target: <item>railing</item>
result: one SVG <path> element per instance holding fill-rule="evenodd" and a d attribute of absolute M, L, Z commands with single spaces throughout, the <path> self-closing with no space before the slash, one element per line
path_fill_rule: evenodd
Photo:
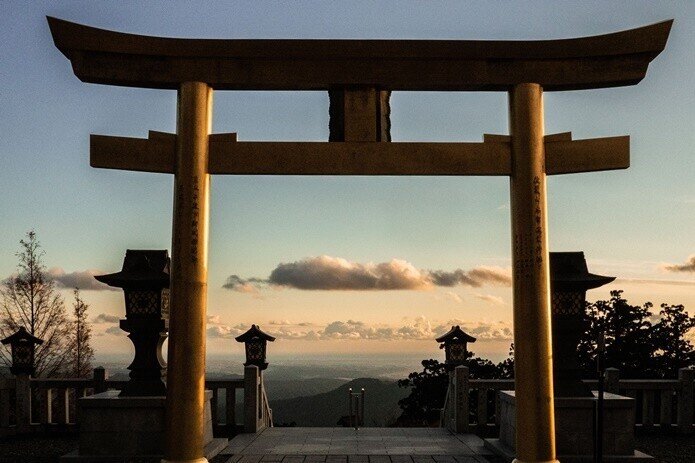
<path fill-rule="evenodd" d="M 24 375 L 8 379 L 0 379 L 0 436 L 23 434 L 49 434 L 74 433 L 78 430 L 79 416 L 78 398 L 113 389 L 121 389 L 127 381 L 119 381 L 109 380 L 103 368 L 95 368 L 92 378 L 45 379 L 41 378 L 34 379 Z M 241 432 L 254 432 L 272 425 L 272 415 L 261 377 L 257 369 L 255 376 L 246 374 L 244 379 L 226 380 L 205 380 L 206 389 L 212 390 L 211 412 L 213 425 L 213 434 L 217 437 L 231 437 Z M 260 423 L 252 430 L 237 422 L 237 390 L 245 391 L 241 398 L 244 404 L 248 402 L 258 403 L 260 407 L 258 414 Z M 246 382 L 254 382 L 259 386 L 251 399 L 246 396 Z"/>
<path fill-rule="evenodd" d="M 218 437 L 222 436 L 227 437 L 231 437 L 239 433 L 244 432 L 243 425 L 237 423 L 236 414 L 237 395 L 236 390 L 244 390 L 244 379 L 239 379 L 235 380 L 205 380 L 205 389 L 212 390 L 213 396 L 211 402 L 211 410 L 214 436 Z"/>
<path fill-rule="evenodd" d="M 656 430 L 689 434 L 695 432 L 694 389 L 695 369 L 679 369 L 679 378 L 675 380 L 654 380 L 620 379 L 618 369 L 608 368 L 605 377 L 605 391 L 635 398 L 636 428 L 643 431 Z M 499 413 L 500 407 L 498 390 L 514 390 L 514 381 L 510 379 L 504 380 L 470 379 L 467 367 L 459 366 L 450 376 L 450 380 L 442 416 L 442 426 L 456 432 L 475 432 L 481 435 L 490 435 L 499 424 Z M 583 380 L 595 390 L 598 380 Z"/>

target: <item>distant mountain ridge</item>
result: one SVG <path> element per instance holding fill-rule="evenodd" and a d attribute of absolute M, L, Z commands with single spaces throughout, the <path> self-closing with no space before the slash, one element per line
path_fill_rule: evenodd
<path fill-rule="evenodd" d="M 277 400 L 290 399 L 299 397 L 310 396 L 325 393 L 333 390 L 348 382 L 348 380 L 335 378 L 321 378 L 291 379 L 283 380 L 266 378 L 264 381 L 266 392 L 270 400 Z"/>
<path fill-rule="evenodd" d="M 386 426 L 400 415 L 399 400 L 409 394 L 409 389 L 399 388 L 395 381 L 385 381 L 373 378 L 360 378 L 348 382 L 328 392 L 275 401 L 269 393 L 270 406 L 273 411 L 273 421 L 277 424 L 287 424 L 294 423 L 298 426 L 320 427 L 325 426 L 336 426 L 339 419 L 348 414 L 348 389 L 351 388 L 355 391 L 365 388 L 365 426 Z"/>

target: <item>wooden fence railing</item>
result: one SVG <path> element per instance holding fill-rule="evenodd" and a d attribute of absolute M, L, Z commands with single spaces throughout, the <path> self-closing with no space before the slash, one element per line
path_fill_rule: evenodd
<path fill-rule="evenodd" d="M 93 377 L 81 379 L 69 378 L 50 379 L 21 377 L 5 379 L 0 379 L 0 437 L 19 434 L 49 434 L 72 433 L 77 431 L 79 420 L 79 408 L 76 403 L 79 398 L 112 389 L 120 389 L 127 382 L 109 380 L 103 368 L 96 368 L 93 373 Z M 272 413 L 269 408 L 261 375 L 256 368 L 255 374 L 245 369 L 245 379 L 221 380 L 205 380 L 206 389 L 212 390 L 213 394 L 211 405 L 213 432 L 216 437 L 230 437 L 242 432 L 255 432 L 267 426 L 272 426 Z M 256 403 L 263 407 L 262 411 L 254 414 L 262 417 L 261 423 L 253 430 L 248 430 L 242 422 L 237 421 L 238 409 L 243 411 L 247 402 Z M 260 387 L 248 390 L 256 391 L 251 398 L 247 397 L 246 382 L 253 382 Z M 238 397 L 237 390 L 244 391 Z"/>
<path fill-rule="evenodd" d="M 642 430 L 657 430 L 690 434 L 695 432 L 695 413 L 693 404 L 694 398 L 695 370 L 684 368 L 679 371 L 679 378 L 675 380 L 656 380 L 620 379 L 618 369 L 608 368 L 605 377 L 605 391 L 635 398 L 636 428 Z M 488 435 L 495 431 L 489 429 L 499 426 L 499 390 L 514 390 L 514 380 L 470 379 L 467 367 L 459 366 L 451 376 L 442 416 L 442 426 L 456 432 L 475 432 L 482 435 Z M 597 386 L 597 380 L 584 380 L 594 390 Z"/>

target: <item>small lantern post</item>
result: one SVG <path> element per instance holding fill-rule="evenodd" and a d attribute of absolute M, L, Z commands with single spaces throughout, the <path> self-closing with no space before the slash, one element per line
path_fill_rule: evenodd
<path fill-rule="evenodd" d="M 120 328 L 127 332 L 136 350 L 133 362 L 129 365 L 130 379 L 120 392 L 120 396 L 166 396 L 166 365 L 162 355 L 162 346 L 167 337 L 169 308 L 170 261 L 167 250 L 127 250 L 121 271 L 113 274 L 95 276 L 96 279 L 113 287 L 123 288 L 125 298 L 126 318 L 120 321 Z"/>
<path fill-rule="evenodd" d="M 581 370 L 578 363 L 577 347 L 585 328 L 584 318 L 587 290 L 600 287 L 613 281 L 616 278 L 589 273 L 583 252 L 550 252 L 551 308 L 553 367 L 553 377 L 555 397 L 593 397 L 592 390 L 581 381 Z"/>
<path fill-rule="evenodd" d="M 35 372 L 35 349 L 36 345 L 42 344 L 44 341 L 34 336 L 21 326 L 15 333 L 0 341 L 5 345 L 10 345 L 12 361 L 10 372 L 16 376 L 15 389 L 16 399 L 15 403 L 16 407 L 15 412 L 17 433 L 22 434 L 30 432 L 31 426 L 31 377 Z"/>
<path fill-rule="evenodd" d="M 23 375 L 32 376 L 35 372 L 35 367 L 34 363 L 35 355 L 35 346 L 43 343 L 43 341 L 29 333 L 22 325 L 14 334 L 0 341 L 5 345 L 10 344 L 12 360 L 12 365 L 10 368 L 11 373 L 17 376 Z"/>
<path fill-rule="evenodd" d="M 435 339 L 439 343 L 441 343 L 440 348 L 445 350 L 445 362 L 448 371 L 453 371 L 458 365 L 464 365 L 468 357 L 467 344 L 468 342 L 473 343 L 477 339 L 462 331 L 459 325 L 453 326 L 450 331 Z"/>
<path fill-rule="evenodd" d="M 235 338 L 237 342 L 241 342 L 245 343 L 246 361 L 243 366 L 256 365 L 261 371 L 266 369 L 268 365 L 266 361 L 266 352 L 267 342 L 273 342 L 275 338 L 262 331 L 257 325 L 253 324 L 251 328 L 241 335 Z"/>

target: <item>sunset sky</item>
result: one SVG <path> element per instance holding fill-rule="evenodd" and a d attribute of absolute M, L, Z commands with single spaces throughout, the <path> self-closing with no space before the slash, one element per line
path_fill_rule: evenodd
<path fill-rule="evenodd" d="M 116 324 L 124 314 L 122 294 L 97 285 L 90 275 L 119 270 L 126 249 L 170 249 L 173 178 L 169 175 L 92 169 L 88 166 L 89 133 L 145 138 L 148 130 L 175 132 L 176 92 L 84 84 L 75 77 L 68 61 L 53 45 L 45 18 L 46 14 L 106 29 L 172 37 L 231 38 L 544 39 L 604 34 L 675 18 L 667 49 L 652 63 L 643 82 L 633 87 L 545 94 L 546 133 L 572 131 L 575 138 L 631 135 L 631 167 L 624 171 L 556 176 L 548 179 L 549 235 L 551 251 L 584 251 L 592 272 L 619 277 L 612 285 L 589 292 L 589 299 L 608 298 L 610 289 L 623 289 L 630 302 L 684 303 L 692 314 L 695 306 L 695 1 L 488 1 L 439 2 L 316 1 L 270 2 L 2 1 L 0 13 L 0 279 L 15 272 L 20 238 L 34 228 L 45 251 L 44 261 L 60 285 L 81 287 L 92 316 L 97 354 L 128 352 L 131 344 Z M 422 352 L 424 357 L 438 353 L 433 338 L 454 322 L 479 339 L 472 350 L 498 359 L 506 354 L 511 338 L 509 180 L 503 177 L 283 177 L 217 176 L 212 179 L 209 272 L 209 352 L 241 352 L 232 338 L 253 322 L 279 337 L 272 350 L 279 353 Z M 322 141 L 328 138 L 328 98 L 325 92 L 215 92 L 212 132 L 237 132 L 239 140 Z M 483 133 L 507 134 L 507 96 L 503 93 L 399 93 L 391 95 L 393 141 L 481 141 Z M 245 280 L 269 280 L 261 286 Z M 337 274 L 349 283 L 336 285 Z M 63 289 L 68 305 L 71 292 Z"/>

